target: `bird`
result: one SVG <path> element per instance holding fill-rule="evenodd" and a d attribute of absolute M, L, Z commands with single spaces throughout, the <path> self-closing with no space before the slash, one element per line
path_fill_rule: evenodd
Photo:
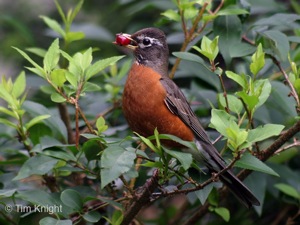
<path fill-rule="evenodd" d="M 147 137 L 153 135 L 155 128 L 161 134 L 170 134 L 178 137 L 186 141 L 195 142 L 197 148 L 197 152 L 191 151 L 195 160 L 203 163 L 211 173 L 217 173 L 226 168 L 226 164 L 224 160 L 212 143 L 186 98 L 181 90 L 168 75 L 169 57 L 169 52 L 165 33 L 158 28 L 150 27 L 138 31 L 132 34 L 120 33 L 116 35 L 115 44 L 125 47 L 133 52 L 134 60 L 128 74 L 125 84 L 122 99 L 122 109 L 125 117 L 131 130 L 143 136 Z M 259 201 L 249 189 L 229 170 L 220 175 L 220 179 L 239 200 L 248 208 L 261 205 Z M 168 141 L 162 144 L 178 147 L 179 146 Z"/>

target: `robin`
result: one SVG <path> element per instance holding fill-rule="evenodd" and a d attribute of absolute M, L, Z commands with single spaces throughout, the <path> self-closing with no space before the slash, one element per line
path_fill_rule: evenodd
<path fill-rule="evenodd" d="M 115 44 L 121 45 L 133 50 L 135 59 L 130 70 L 125 86 L 123 94 L 122 105 L 124 114 L 131 129 L 139 134 L 147 137 L 153 135 L 155 129 L 162 134 L 169 134 L 174 135 L 186 141 L 194 141 L 198 149 L 197 153 L 192 152 L 194 159 L 204 163 L 210 172 L 217 173 L 226 167 L 225 161 L 213 145 L 190 106 L 184 95 L 177 85 L 168 76 L 168 61 L 169 53 L 165 35 L 160 29 L 154 28 L 145 28 L 131 35 L 127 34 L 117 34 Z M 261 205 L 253 193 L 229 170 L 220 175 L 220 179 L 236 196 L 248 209 L 253 205 Z"/>

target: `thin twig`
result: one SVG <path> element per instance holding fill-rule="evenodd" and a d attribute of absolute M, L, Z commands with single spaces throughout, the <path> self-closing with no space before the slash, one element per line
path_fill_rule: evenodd
<path fill-rule="evenodd" d="M 274 56 L 269 54 L 269 55 L 273 61 L 276 66 L 277 66 L 284 76 L 285 79 L 287 83 L 291 90 L 291 94 L 294 98 L 296 102 L 296 109 L 298 113 L 300 110 L 300 104 L 299 97 L 293 85 L 289 79 L 288 75 L 287 74 L 281 65 L 281 63 Z"/>
<path fill-rule="evenodd" d="M 300 141 L 299 141 L 295 138 L 294 137 L 294 142 L 281 148 L 277 150 L 274 154 L 277 154 L 275 155 L 279 154 L 284 151 L 293 147 L 295 147 L 300 146 Z"/>
<path fill-rule="evenodd" d="M 209 3 L 205 2 L 202 7 L 199 11 L 198 15 L 195 20 L 194 19 L 193 25 L 189 32 L 185 35 L 185 39 L 180 50 L 182 52 L 184 52 L 186 49 L 189 43 L 193 40 L 194 36 L 195 30 L 196 29 L 199 22 L 203 16 L 204 13 Z M 173 66 L 169 75 L 170 78 L 173 78 L 181 61 L 181 59 L 179 58 L 177 58 Z M 183 27 L 186 25 L 182 25 Z M 186 33 L 185 29 L 184 32 Z"/>

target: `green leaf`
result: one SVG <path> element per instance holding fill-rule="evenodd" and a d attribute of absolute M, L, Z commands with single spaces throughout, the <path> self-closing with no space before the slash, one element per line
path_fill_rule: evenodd
<path fill-rule="evenodd" d="M 47 173 L 53 169 L 58 160 L 47 156 L 40 155 L 36 155 L 28 159 L 22 166 L 18 173 L 18 175 L 12 180 L 18 180 L 26 178 L 32 175 L 43 175 Z"/>
<path fill-rule="evenodd" d="M 247 141 L 252 143 L 261 141 L 271 137 L 279 135 L 280 133 L 284 128 L 284 126 L 283 125 L 273 124 L 265 124 L 267 125 L 257 127 L 254 129 L 250 130 L 247 139 Z"/>
<path fill-rule="evenodd" d="M 40 76 L 42 73 L 42 77 L 45 77 L 45 73 L 42 67 L 41 67 L 34 61 L 23 51 L 15 47 L 12 47 L 15 49 L 28 61 L 37 69 L 38 69 L 39 73 L 36 74 Z"/>
<path fill-rule="evenodd" d="M 245 91 L 241 91 L 236 93 L 237 95 L 237 96 L 241 97 L 243 101 L 248 107 L 251 111 L 256 107 L 257 107 L 257 106 L 259 102 L 259 98 L 257 96 L 253 95 L 248 95 Z"/>
<path fill-rule="evenodd" d="M 12 111 L 11 111 L 8 109 L 2 106 L 0 106 L 0 112 L 10 116 L 17 119 L 19 117 Z"/>
<path fill-rule="evenodd" d="M 168 9 L 168 10 L 160 14 L 166 17 L 171 20 L 176 21 L 177 21 L 177 22 L 181 20 L 181 18 L 177 11 L 170 9 Z"/>
<path fill-rule="evenodd" d="M 235 114 L 240 114 L 243 109 L 243 105 L 240 99 L 239 99 L 233 95 L 227 94 L 227 97 L 230 111 L 237 113 Z M 219 102 L 224 109 L 226 107 L 226 103 L 225 99 L 224 94 L 220 93 L 219 95 L 218 93 L 218 98 Z"/>
<path fill-rule="evenodd" d="M 252 56 L 252 63 L 250 65 L 250 70 L 255 77 L 259 71 L 264 67 L 265 63 L 265 53 L 263 51 L 261 43 L 260 43 L 257 48 L 257 50 Z"/>
<path fill-rule="evenodd" d="M 115 210 L 112 216 L 112 217 L 111 221 L 113 225 L 120 225 L 122 223 L 124 215 L 123 217 L 123 214 L 121 210 Z"/>
<path fill-rule="evenodd" d="M 281 183 L 277 183 L 279 184 L 275 184 L 275 187 L 285 194 L 298 200 L 300 200 L 300 193 L 293 187 L 287 184 Z"/>
<path fill-rule="evenodd" d="M 98 73 L 107 67 L 115 63 L 124 57 L 125 56 L 116 56 L 112 57 L 100 60 L 96 62 L 87 69 L 86 74 L 86 80 L 89 80 L 90 78 Z"/>
<path fill-rule="evenodd" d="M 230 219 L 230 213 L 228 209 L 223 207 L 216 207 L 218 208 L 214 208 L 214 212 L 223 218 L 224 221 L 228 222 Z"/>
<path fill-rule="evenodd" d="M 17 189 L 3 189 L 1 190 L 0 191 L 0 199 L 6 197 L 12 197 L 17 191 Z"/>
<path fill-rule="evenodd" d="M 242 24 L 240 18 L 236 15 L 228 15 L 224 16 L 220 16 L 213 20 L 213 30 L 214 36 L 219 36 L 219 50 L 222 55 L 222 56 L 225 61 L 226 65 L 230 64 L 232 59 L 232 55 L 231 53 L 233 50 L 235 55 L 240 55 L 237 52 L 236 46 L 240 44 L 241 43 L 242 29 Z"/>
<path fill-rule="evenodd" d="M 44 206 L 60 206 L 60 202 L 57 202 L 56 199 L 52 198 L 54 197 L 46 191 L 39 189 L 32 189 L 28 190 L 17 190 L 19 191 L 15 194 L 16 198 L 21 199 L 25 201 L 27 201 L 33 204 Z"/>
<path fill-rule="evenodd" d="M 23 93 L 25 91 L 26 85 L 25 73 L 23 72 L 21 72 L 17 78 L 15 80 L 13 85 L 12 94 L 15 98 L 19 98 Z"/>
<path fill-rule="evenodd" d="M 224 110 L 212 109 L 211 125 L 210 126 L 214 128 L 220 133 L 225 136 L 227 136 L 227 128 L 230 127 L 231 121 L 234 121 L 235 119 L 236 118 L 232 116 L 225 112 Z"/>
<path fill-rule="evenodd" d="M 215 61 L 214 60 L 217 55 L 219 51 L 218 45 L 218 41 L 219 37 L 217 35 L 212 41 L 205 36 L 203 36 L 201 44 L 201 48 L 197 47 L 198 46 L 193 46 L 193 48 L 202 54 L 206 57 L 211 61 Z"/>
<path fill-rule="evenodd" d="M 230 125 L 229 126 L 226 130 L 226 134 L 225 137 L 228 137 L 229 144 L 233 151 L 234 150 L 238 150 L 241 145 L 246 141 L 248 134 L 248 133 L 246 130 L 240 129 L 236 122 L 234 121 L 230 121 Z"/>
<path fill-rule="evenodd" d="M 94 223 L 98 222 L 101 218 L 101 214 L 99 212 L 95 211 L 90 211 L 86 213 L 83 216 L 84 220 L 85 220 L 91 223 Z"/>
<path fill-rule="evenodd" d="M 13 128 L 17 129 L 18 128 L 17 124 L 15 124 L 12 122 L 6 119 L 0 118 L 0 123 L 4 124 Z"/>
<path fill-rule="evenodd" d="M 259 100 L 258 104 L 256 105 L 256 109 L 257 108 L 265 103 L 269 97 L 271 93 L 272 87 L 270 81 L 267 79 L 259 79 L 254 82 L 254 95 L 258 96 L 258 100 Z"/>
<path fill-rule="evenodd" d="M 282 61 L 286 61 L 288 57 L 289 49 L 290 49 L 289 42 L 287 36 L 283 33 L 277 30 L 268 30 L 260 33 L 270 41 L 271 49 L 273 55 L 277 55 Z"/>
<path fill-rule="evenodd" d="M 204 205 L 213 188 L 214 187 L 214 183 L 209 183 L 211 184 L 207 185 L 202 189 L 197 191 L 195 191 L 195 193 L 197 197 L 200 201 L 202 205 Z"/>
<path fill-rule="evenodd" d="M 97 128 L 98 134 L 100 134 L 107 130 L 108 128 L 109 127 L 105 124 L 105 120 L 102 116 L 98 118 L 96 122 L 96 126 Z"/>
<path fill-rule="evenodd" d="M 195 54 L 187 52 L 173 52 L 172 54 L 177 57 L 185 60 L 196 62 L 204 65 L 204 60 L 202 58 Z"/>
<path fill-rule="evenodd" d="M 58 38 L 53 41 L 53 42 L 50 46 L 47 52 L 46 53 L 43 61 L 44 69 L 47 72 L 45 73 L 50 73 L 57 65 L 59 61 L 60 54 L 59 45 L 59 40 Z"/>
<path fill-rule="evenodd" d="M 38 116 L 32 119 L 28 122 L 25 124 L 25 127 L 27 130 L 36 124 L 40 122 L 45 119 L 49 118 L 51 116 L 49 115 L 41 115 L 39 116 Z"/>
<path fill-rule="evenodd" d="M 41 154 L 55 158 L 59 159 L 63 161 L 71 161 L 76 162 L 77 160 L 77 159 L 72 153 L 65 151 L 56 149 L 54 150 L 44 150 Z"/>
<path fill-rule="evenodd" d="M 64 69 L 54 69 L 51 73 L 49 78 L 52 83 L 58 87 L 62 87 L 66 81 L 67 79 L 66 80 L 66 75 L 67 71 Z"/>
<path fill-rule="evenodd" d="M 241 159 L 236 162 L 235 165 L 236 167 L 240 167 L 240 168 L 253 170 L 269 174 L 275 176 L 279 176 L 276 172 L 264 163 L 254 156 L 247 152 L 241 157 Z"/>
<path fill-rule="evenodd" d="M 245 75 L 240 75 L 235 73 L 231 71 L 226 71 L 225 73 L 227 77 L 233 80 L 240 85 L 243 89 L 247 89 L 247 83 L 248 83 Z"/>
<path fill-rule="evenodd" d="M 65 37 L 66 33 L 65 35 L 65 32 L 56 20 L 54 20 L 46 16 L 41 16 L 41 17 L 44 21 L 51 29 L 59 34 L 63 37 Z"/>
<path fill-rule="evenodd" d="M 79 211 L 81 210 L 83 206 L 83 202 L 81 197 L 79 193 L 76 191 L 72 189 L 67 189 L 63 191 L 60 196 L 61 201 L 66 205 L 71 208 L 75 211 Z"/>
<path fill-rule="evenodd" d="M 181 163 L 182 167 L 186 170 L 191 166 L 193 159 L 191 154 L 189 153 L 180 152 L 166 149 L 164 149 L 165 152 L 175 158 Z"/>
<path fill-rule="evenodd" d="M 42 59 L 45 55 L 47 51 L 41 48 L 33 47 L 29 48 L 26 48 L 27 51 L 33 53 L 38 56 L 42 57 Z"/>
<path fill-rule="evenodd" d="M 155 136 L 152 136 L 148 138 L 146 138 L 142 136 L 137 133 L 135 133 L 142 141 L 143 142 L 151 149 L 160 155 L 161 155 L 157 147 L 152 143 L 150 138 Z"/>
<path fill-rule="evenodd" d="M 101 157 L 101 188 L 103 188 L 108 184 L 119 177 L 121 175 L 127 172 L 131 169 L 134 164 L 134 161 L 136 157 L 136 155 L 134 151 L 129 151 L 122 147 L 117 145 L 109 145 L 104 151 Z"/>
<path fill-rule="evenodd" d="M 71 225 L 73 224 L 71 220 L 60 220 L 50 217 L 45 217 L 39 221 L 39 225 Z"/>
<path fill-rule="evenodd" d="M 52 101 L 57 103 L 61 103 L 66 101 L 66 99 L 58 93 L 52 93 L 51 95 L 51 99 Z"/>
<path fill-rule="evenodd" d="M 71 43 L 71 42 L 80 40 L 84 39 L 85 35 L 83 32 L 77 31 L 79 32 L 67 32 L 65 38 L 66 42 Z"/>

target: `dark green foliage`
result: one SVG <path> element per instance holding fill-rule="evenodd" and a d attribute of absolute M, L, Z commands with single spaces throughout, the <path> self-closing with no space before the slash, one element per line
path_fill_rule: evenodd
<path fill-rule="evenodd" d="M 19 8 L 1 13 L 0 20 L 5 38 L 0 44 L 1 57 L 12 58 L 17 76 L 10 78 L 13 74 L 3 75 L 0 82 L 0 224 L 13 224 L 67 225 L 74 224 L 126 224 L 139 213 L 143 206 L 148 207 L 149 211 L 142 211 L 136 219 L 148 224 L 269 224 L 299 224 L 300 190 L 300 157 L 299 148 L 300 76 L 300 6 L 298 2 L 284 3 L 272 0 L 262 1 L 251 0 L 235 1 L 160 1 L 72 1 L 54 0 L 51 11 L 46 15 L 42 15 L 22 21 L 22 17 L 27 18 Z M 220 174 L 204 174 L 207 170 L 194 162 L 191 154 L 166 148 L 160 144 L 162 139 L 173 140 L 197 152 L 195 144 L 155 131 L 152 137 L 143 137 L 130 131 L 121 111 L 121 97 L 125 79 L 132 60 L 125 59 L 123 49 L 113 45 L 115 33 L 125 32 L 130 33 L 149 26 L 157 26 L 166 32 L 170 46 L 170 75 L 184 92 L 212 139 L 219 140 L 215 145 L 232 168 L 260 200 L 261 205 L 247 210 L 216 181 Z"/>

